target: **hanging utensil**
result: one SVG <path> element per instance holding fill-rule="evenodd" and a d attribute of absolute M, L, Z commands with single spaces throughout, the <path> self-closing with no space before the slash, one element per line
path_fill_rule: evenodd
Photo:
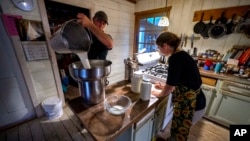
<path fill-rule="evenodd" d="M 188 39 L 187 35 L 185 35 L 184 46 L 185 48 L 187 43 L 187 37 Z"/>
<path fill-rule="evenodd" d="M 191 48 L 193 48 L 194 36 L 194 34 L 192 34 L 191 37 Z"/>
<path fill-rule="evenodd" d="M 225 13 L 224 11 L 221 15 L 221 17 L 220 17 L 216 20 L 214 25 L 209 28 L 208 33 L 209 37 L 216 38 L 214 39 L 219 38 L 225 35 L 227 30 L 226 24 L 227 22 L 227 20 L 225 16 L 224 17 Z"/>
<path fill-rule="evenodd" d="M 184 43 L 185 34 L 181 34 L 181 49 L 183 47 Z"/>
<path fill-rule="evenodd" d="M 238 23 L 237 24 L 235 27 L 234 31 L 237 33 L 243 33 L 245 29 L 247 26 L 247 24 L 250 24 L 250 18 L 248 17 L 250 12 L 250 9 L 248 10 L 247 11 L 244 15 L 243 17 L 243 21 L 242 21 Z"/>
<path fill-rule="evenodd" d="M 226 24 L 227 28 L 227 30 L 226 34 L 230 34 L 234 31 L 232 29 L 234 26 L 235 25 L 234 20 L 236 16 L 236 14 L 233 14 L 232 18 L 230 22 Z"/>
<path fill-rule="evenodd" d="M 214 25 L 212 22 L 213 18 L 213 16 L 210 16 L 210 22 L 206 24 L 206 26 L 204 30 L 201 34 L 201 35 L 204 39 L 208 39 L 209 38 L 208 31 L 210 28 L 210 27 Z"/>
<path fill-rule="evenodd" d="M 199 22 L 195 24 L 194 28 L 193 29 L 194 33 L 199 34 L 203 32 L 205 28 L 205 23 L 203 21 L 204 12 L 202 12 L 201 18 Z"/>

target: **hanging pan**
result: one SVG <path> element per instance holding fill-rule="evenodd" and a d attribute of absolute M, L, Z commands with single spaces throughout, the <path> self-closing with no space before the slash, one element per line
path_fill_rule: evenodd
<path fill-rule="evenodd" d="M 245 30 L 248 24 L 250 24 L 250 20 L 249 15 L 250 10 L 246 10 L 248 11 L 244 14 L 243 19 L 243 20 L 238 23 L 237 24 L 234 29 L 234 32 L 237 33 L 243 33 Z"/>
<path fill-rule="evenodd" d="M 226 35 L 227 33 L 227 35 L 232 33 L 234 30 L 234 28 L 233 28 L 235 25 L 234 21 L 236 16 L 236 14 L 233 14 L 231 21 L 226 24 L 227 30 Z"/>
<path fill-rule="evenodd" d="M 194 29 L 193 27 L 194 33 L 199 34 L 203 32 L 206 26 L 204 22 L 203 21 L 204 11 L 201 16 L 201 18 L 199 22 L 195 24 Z"/>
<path fill-rule="evenodd" d="M 216 38 L 214 39 L 219 38 L 225 35 L 227 31 L 226 22 L 227 24 L 227 18 L 223 15 L 225 14 L 224 11 L 221 15 L 221 17 L 220 17 L 216 20 L 214 25 L 209 28 L 208 33 L 209 37 Z"/>
<path fill-rule="evenodd" d="M 210 27 L 214 25 L 214 23 L 212 23 L 213 17 L 212 15 L 210 18 L 210 22 L 206 24 L 204 31 L 201 33 L 201 35 L 204 39 L 208 39 L 209 38 L 208 31 L 210 28 Z"/>

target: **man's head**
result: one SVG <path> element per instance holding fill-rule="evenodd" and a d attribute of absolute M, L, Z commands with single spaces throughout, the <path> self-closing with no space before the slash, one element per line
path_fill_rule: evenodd
<path fill-rule="evenodd" d="M 93 19 L 93 21 L 96 25 L 99 24 L 103 25 L 108 24 L 108 18 L 107 14 L 103 11 L 97 11 L 94 16 Z"/>

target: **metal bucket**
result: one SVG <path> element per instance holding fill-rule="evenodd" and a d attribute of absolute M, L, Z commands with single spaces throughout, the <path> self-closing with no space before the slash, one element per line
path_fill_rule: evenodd
<path fill-rule="evenodd" d="M 92 34 L 88 33 L 88 29 L 84 28 L 74 20 L 70 20 L 63 23 L 63 24 L 52 36 L 50 39 L 50 44 L 53 49 L 54 50 L 58 53 L 62 54 L 63 53 L 69 53 L 83 51 L 88 52 L 90 48 L 92 42 L 91 35 Z"/>

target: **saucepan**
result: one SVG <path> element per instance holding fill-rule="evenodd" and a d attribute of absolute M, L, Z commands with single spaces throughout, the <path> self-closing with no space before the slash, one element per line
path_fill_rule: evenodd
<path fill-rule="evenodd" d="M 54 33 L 50 39 L 50 42 L 52 49 L 59 53 L 71 53 L 75 51 L 83 51 L 88 52 L 90 48 L 90 46 L 92 42 L 91 34 L 90 34 L 88 29 L 83 27 L 78 23 L 77 24 L 76 19 L 72 19 L 72 20 L 67 21 Z"/>

